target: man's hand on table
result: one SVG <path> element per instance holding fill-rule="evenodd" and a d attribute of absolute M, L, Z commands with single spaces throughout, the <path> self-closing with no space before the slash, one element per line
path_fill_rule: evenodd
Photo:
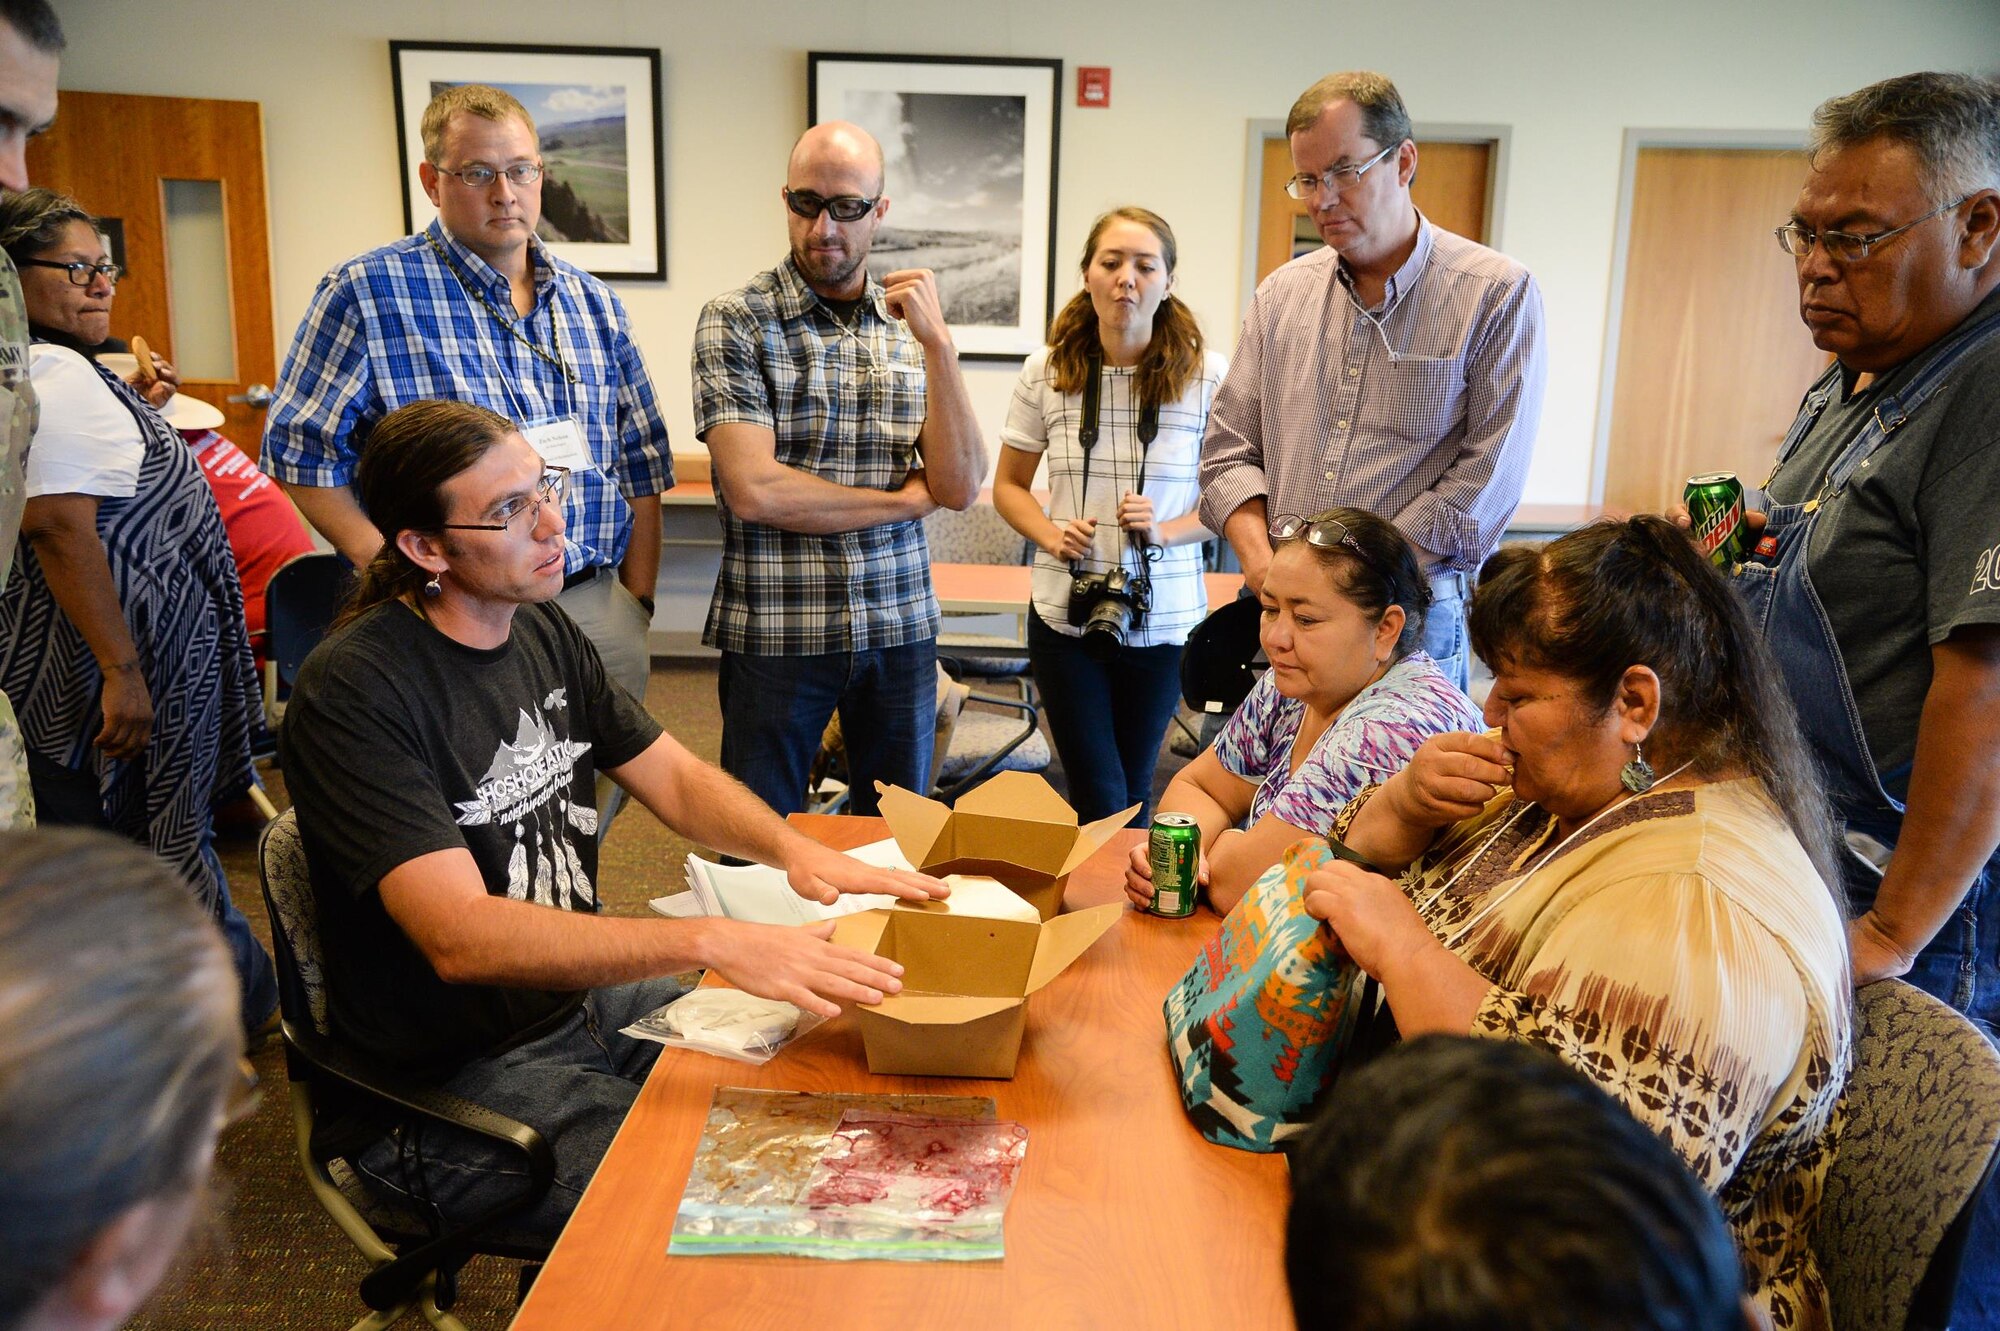
<path fill-rule="evenodd" d="M 803 899 L 831 905 L 841 894 L 884 894 L 912 901 L 943 899 L 949 895 L 949 887 L 939 879 L 908 871 L 879 868 L 803 838 L 784 866 L 792 889 Z"/>
<path fill-rule="evenodd" d="M 885 958 L 829 943 L 835 925 L 832 921 L 800 927 L 754 924 L 724 919 L 711 920 L 707 964 L 732 986 L 757 996 L 782 1001 L 829 1019 L 839 1015 L 843 1003 L 875 1004 L 900 991 L 903 966 Z"/>

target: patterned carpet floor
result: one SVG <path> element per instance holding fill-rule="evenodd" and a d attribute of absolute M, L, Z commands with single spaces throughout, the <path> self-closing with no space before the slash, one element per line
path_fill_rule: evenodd
<path fill-rule="evenodd" d="M 322 1331 L 349 1326 L 366 1312 L 356 1290 L 368 1267 L 312 1197 L 296 1162 L 281 1048 L 274 1040 L 253 1057 L 266 1092 L 254 1115 L 228 1132 L 220 1146 L 209 1221 L 132 1327 L 142 1331 L 228 1331 L 253 1327 L 273 1331 Z M 682 888 L 682 866 L 691 844 L 634 804 L 615 821 L 601 851 L 600 893 L 609 914 L 645 914 L 647 899 Z M 651 714 L 694 753 L 713 762 L 719 751 L 720 721 L 712 662 L 655 663 L 645 702 Z M 518 1263 L 476 1257 L 461 1273 L 457 1313 L 473 1331 L 499 1331 L 513 1316 Z M 219 845 L 233 895 L 260 936 L 269 941 L 255 866 L 255 830 L 223 834 Z M 1184 760 L 1163 751 L 1155 794 Z M 287 806 L 281 773 L 272 773 L 271 796 L 280 809 Z M 1064 786 L 1059 766 L 1047 773 L 1059 790 Z"/>

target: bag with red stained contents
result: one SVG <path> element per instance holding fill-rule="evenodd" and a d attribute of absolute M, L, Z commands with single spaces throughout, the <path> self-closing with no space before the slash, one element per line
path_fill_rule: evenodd
<path fill-rule="evenodd" d="M 1027 1144 L 1027 1128 L 1015 1122 L 977 1122 L 867 1109 L 848 1109 L 808 1180 L 801 1204 L 832 1219 L 967 1233 L 991 1231 L 997 1236 Z"/>

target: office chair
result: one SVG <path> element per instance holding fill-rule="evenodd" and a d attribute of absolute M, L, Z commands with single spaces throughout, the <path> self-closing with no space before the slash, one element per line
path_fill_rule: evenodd
<path fill-rule="evenodd" d="M 1813 1242 L 1831 1298 L 1833 1320 L 1844 1331 L 1942 1331 L 1951 1321 L 1962 1260 L 1979 1195 L 1993 1174 L 2000 1133 L 2000 1053 L 1977 1027 L 1942 1002 L 1900 980 L 1880 980 L 1857 991 L 1855 1062 L 1846 1090 L 1847 1123 L 1828 1173 Z"/>
<path fill-rule="evenodd" d="M 266 654 L 264 688 L 266 724 L 274 733 L 280 726 L 286 699 L 306 656 L 324 636 L 352 580 L 351 568 L 337 554 L 310 553 L 296 556 L 273 573 L 266 588 Z"/>
<path fill-rule="evenodd" d="M 458 1271 L 472 1254 L 487 1254 L 539 1263 L 547 1254 L 547 1244 L 507 1236 L 503 1221 L 535 1205 L 554 1180 L 554 1153 L 540 1134 L 525 1124 L 377 1065 L 363 1054 L 340 1044 L 330 1033 L 316 908 L 295 813 L 289 810 L 266 827 L 259 844 L 259 866 L 265 902 L 271 921 L 293 1122 L 299 1158 L 309 1186 L 324 1209 L 373 1267 L 360 1284 L 361 1299 L 371 1310 L 350 1331 L 380 1331 L 413 1311 L 440 1331 L 467 1331 L 452 1313 Z M 401 1201 L 375 1192 L 345 1159 L 392 1126 L 414 1120 L 447 1125 L 480 1135 L 519 1160 L 527 1181 L 518 1195 L 488 1213 L 439 1233 L 431 1222 Z M 537 1267 L 523 1269 L 522 1292 Z"/>

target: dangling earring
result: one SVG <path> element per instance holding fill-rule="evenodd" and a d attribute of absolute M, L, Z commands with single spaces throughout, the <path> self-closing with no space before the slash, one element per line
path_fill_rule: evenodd
<path fill-rule="evenodd" d="M 442 590 L 439 579 L 439 575 L 435 574 L 422 586 L 423 595 L 428 599 L 435 599 L 440 596 Z"/>
<path fill-rule="evenodd" d="M 1642 744 L 1635 742 L 1635 752 L 1633 758 L 1621 768 L 1620 779 L 1625 788 L 1635 794 L 1643 794 L 1652 788 L 1659 779 L 1654 769 L 1643 758 Z"/>

